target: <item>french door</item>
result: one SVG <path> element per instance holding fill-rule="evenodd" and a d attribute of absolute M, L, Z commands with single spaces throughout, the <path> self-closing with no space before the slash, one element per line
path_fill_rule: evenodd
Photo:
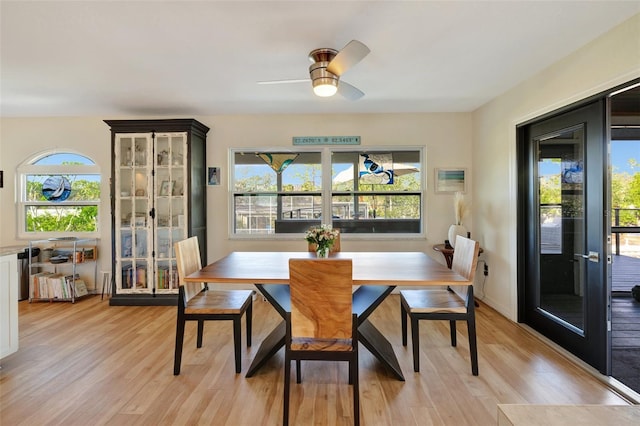
<path fill-rule="evenodd" d="M 519 130 L 518 162 L 519 167 L 519 319 L 605 374 L 609 374 L 610 366 L 608 359 L 610 343 L 610 298 L 608 290 L 608 215 L 607 134 L 605 130 L 606 105 L 604 100 L 599 100 L 572 110 L 522 126 Z"/>

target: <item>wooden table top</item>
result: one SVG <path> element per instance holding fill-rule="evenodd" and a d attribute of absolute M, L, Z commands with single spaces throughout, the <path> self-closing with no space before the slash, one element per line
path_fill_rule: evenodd
<path fill-rule="evenodd" d="M 472 284 L 463 277 L 421 252 L 340 252 L 331 254 L 330 258 L 353 259 L 353 280 L 355 285 L 385 285 L 408 286 L 449 285 L 467 285 Z M 308 252 L 233 252 L 227 256 L 206 266 L 199 271 L 189 275 L 184 281 L 197 282 L 251 284 L 257 283 L 274 284 L 287 284 L 289 279 L 288 262 L 290 258 L 315 258 L 317 254 Z"/>

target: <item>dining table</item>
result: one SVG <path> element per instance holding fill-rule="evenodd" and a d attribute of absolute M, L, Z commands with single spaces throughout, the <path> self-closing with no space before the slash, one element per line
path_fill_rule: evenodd
<path fill-rule="evenodd" d="M 423 287 L 429 286 L 471 285 L 473 284 L 452 270 L 434 260 L 423 252 L 397 252 L 339 252 L 331 253 L 329 258 L 352 259 L 354 289 L 353 296 L 353 312 L 357 315 L 359 340 L 388 370 L 398 380 L 404 381 L 404 376 L 390 341 L 368 320 L 371 314 L 397 286 Z M 247 372 L 246 377 L 251 377 L 273 356 L 284 346 L 286 329 L 284 319 L 290 310 L 289 273 L 289 259 L 308 259 L 315 258 L 316 254 L 312 252 L 251 252 L 237 251 L 211 263 L 184 278 L 184 281 L 244 285 L 253 284 L 282 317 L 283 319 L 267 336 L 262 342 Z"/>

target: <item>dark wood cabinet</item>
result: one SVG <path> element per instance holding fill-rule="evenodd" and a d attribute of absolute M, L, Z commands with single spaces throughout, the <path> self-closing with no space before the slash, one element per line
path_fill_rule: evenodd
<path fill-rule="evenodd" d="M 111 189 L 113 276 L 111 305 L 171 305 L 177 302 L 178 282 L 174 248 L 174 243 L 194 235 L 198 238 L 203 264 L 206 264 L 206 135 L 210 128 L 193 119 L 160 119 L 156 120 L 104 120 L 110 126 L 112 151 Z"/>

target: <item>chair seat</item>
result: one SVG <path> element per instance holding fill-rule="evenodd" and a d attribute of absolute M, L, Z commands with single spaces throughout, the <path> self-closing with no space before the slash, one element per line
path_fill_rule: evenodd
<path fill-rule="evenodd" d="M 409 313 L 435 313 L 439 312 L 456 313 L 466 313 L 467 309 L 464 301 L 457 293 L 444 289 L 435 289 L 431 290 L 404 290 L 400 291 L 401 296 L 405 300 Z"/>
<path fill-rule="evenodd" d="M 291 349 L 295 351 L 337 351 L 344 352 L 353 350 L 352 339 L 329 339 L 307 338 L 292 338 Z"/>
<path fill-rule="evenodd" d="M 189 300 L 185 309 L 185 314 L 238 314 L 244 311 L 251 300 L 254 292 L 251 290 L 230 290 L 228 291 L 220 290 L 214 291 L 204 291 L 198 294 Z"/>

